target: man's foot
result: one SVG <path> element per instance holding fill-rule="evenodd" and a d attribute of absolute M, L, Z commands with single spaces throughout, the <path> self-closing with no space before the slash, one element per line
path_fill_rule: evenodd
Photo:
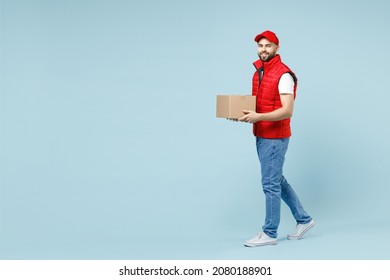
<path fill-rule="evenodd" d="M 277 238 L 273 238 L 269 237 L 266 233 L 262 232 L 258 234 L 258 235 L 251 239 L 244 242 L 244 245 L 248 247 L 252 247 L 268 245 L 276 245 L 277 243 Z"/>
<path fill-rule="evenodd" d="M 291 240 L 296 240 L 301 239 L 308 230 L 309 230 L 316 224 L 314 220 L 312 220 L 308 223 L 304 224 L 297 224 L 296 228 L 296 232 L 292 234 L 287 235 L 287 238 Z"/>

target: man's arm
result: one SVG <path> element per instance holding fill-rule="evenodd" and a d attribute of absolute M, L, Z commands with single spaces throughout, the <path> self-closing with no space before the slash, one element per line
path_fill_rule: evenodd
<path fill-rule="evenodd" d="M 277 121 L 285 119 L 292 117 L 294 104 L 294 95 L 292 94 L 280 94 L 281 104 L 282 102 L 282 107 L 271 112 L 267 113 L 257 113 L 253 111 L 248 110 L 244 110 L 245 115 L 242 117 L 238 119 L 238 121 L 245 122 L 254 123 L 260 121 Z"/>

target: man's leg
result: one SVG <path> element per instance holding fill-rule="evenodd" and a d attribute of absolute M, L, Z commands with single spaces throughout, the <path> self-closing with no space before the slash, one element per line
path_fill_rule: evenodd
<path fill-rule="evenodd" d="M 298 197 L 291 186 L 287 181 L 284 176 L 282 176 L 281 185 L 281 197 L 286 204 L 287 204 L 291 211 L 294 217 L 298 224 L 305 224 L 311 221 L 312 219 L 306 212 L 303 207 Z"/>
<path fill-rule="evenodd" d="M 314 220 L 307 214 L 302 205 L 298 197 L 292 188 L 284 177 L 282 177 L 281 186 L 282 192 L 281 196 L 283 200 L 289 207 L 297 223 L 296 229 L 294 233 L 288 235 L 287 238 L 296 240 L 302 238 L 306 232 L 312 228 L 316 224 Z"/>
<path fill-rule="evenodd" d="M 273 139 L 257 138 L 257 150 L 261 166 L 262 184 L 266 202 L 266 214 L 265 223 L 262 229 L 270 238 L 277 238 L 277 231 L 280 221 L 281 194 L 282 192 L 281 187 L 283 164 L 284 164 L 285 154 L 287 150 L 289 140 L 288 138 L 278 139 Z"/>

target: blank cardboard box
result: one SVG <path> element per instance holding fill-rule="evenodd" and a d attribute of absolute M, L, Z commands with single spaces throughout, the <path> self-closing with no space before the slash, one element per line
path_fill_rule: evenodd
<path fill-rule="evenodd" d="M 217 95 L 216 117 L 221 118 L 238 119 L 244 115 L 243 110 L 250 110 L 255 111 L 256 107 L 256 97 L 249 95 Z"/>

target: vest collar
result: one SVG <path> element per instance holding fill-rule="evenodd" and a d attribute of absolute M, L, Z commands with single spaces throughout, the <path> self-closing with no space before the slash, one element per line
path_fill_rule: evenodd
<path fill-rule="evenodd" d="M 279 54 L 276 54 L 270 61 L 264 62 L 263 63 L 264 71 L 266 71 L 270 69 L 274 66 L 280 63 L 281 62 L 281 58 Z"/>
<path fill-rule="evenodd" d="M 263 67 L 263 63 L 260 59 L 258 60 L 253 63 L 254 67 L 258 70 L 261 69 L 261 71 Z"/>
<path fill-rule="evenodd" d="M 281 58 L 279 54 L 276 54 L 270 61 L 266 62 L 261 61 L 260 59 L 256 61 L 253 63 L 254 67 L 258 70 L 265 70 L 265 71 L 272 68 L 275 65 L 281 62 Z"/>

